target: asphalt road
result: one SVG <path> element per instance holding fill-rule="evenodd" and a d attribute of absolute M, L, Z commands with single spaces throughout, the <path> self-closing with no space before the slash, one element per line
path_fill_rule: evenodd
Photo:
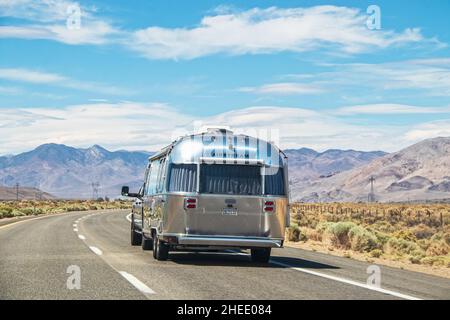
<path fill-rule="evenodd" d="M 366 285 L 368 263 L 293 248 L 275 249 L 270 264 L 254 264 L 250 260 L 247 252 L 204 253 L 172 252 L 168 261 L 162 262 L 154 260 L 151 251 L 144 251 L 139 247 L 132 247 L 129 243 L 129 223 L 126 211 L 99 211 L 58 215 L 38 218 L 0 227 L 0 299 L 199 299 L 413 299 L 450 299 L 450 280 L 429 275 L 380 266 L 381 288 Z M 79 289 L 72 286 L 79 283 Z"/>

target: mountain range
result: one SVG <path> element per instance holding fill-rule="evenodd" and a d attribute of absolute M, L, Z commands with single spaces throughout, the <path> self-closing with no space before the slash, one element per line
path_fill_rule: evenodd
<path fill-rule="evenodd" d="M 367 201 L 371 192 L 371 180 L 373 180 L 374 201 L 391 202 L 399 202 L 417 200 L 437 200 L 450 199 L 450 138 L 439 137 L 422 141 L 398 152 L 384 155 L 368 163 L 323 179 L 311 179 L 302 185 L 293 183 L 291 187 L 291 191 L 294 199 L 306 202 L 328 202 L 335 201 L 340 202 L 347 201 L 352 202 Z"/>
<path fill-rule="evenodd" d="M 128 185 L 132 188 L 138 188 L 141 184 L 142 177 L 148 158 L 151 153 L 122 151 L 111 152 L 97 145 L 84 149 L 80 149 L 58 144 L 44 144 L 31 151 L 13 156 L 0 157 L 0 185 L 11 187 L 18 183 L 22 186 L 37 188 L 60 198 L 91 198 L 95 195 L 102 196 L 117 196 L 122 185 Z M 98 184 L 94 188 L 91 184 Z"/>
<path fill-rule="evenodd" d="M 380 151 L 367 152 L 351 150 L 342 150 L 334 149 L 321 152 L 306 148 L 284 150 L 289 159 L 289 168 L 291 200 L 310 202 L 351 201 L 367 201 L 370 191 L 370 177 L 374 178 L 375 201 L 396 201 L 442 199 L 450 198 L 450 138 L 436 138 L 424 141 L 395 153 L 390 154 Z M 44 144 L 31 151 L 17 155 L 0 157 L 0 186 L 13 187 L 17 183 L 24 187 L 37 188 L 60 198 L 90 198 L 97 196 L 117 197 L 122 185 L 129 185 L 132 190 L 136 190 L 141 185 L 146 164 L 152 152 L 136 151 L 109 151 L 97 145 L 87 148 L 75 148 L 59 144 Z"/>

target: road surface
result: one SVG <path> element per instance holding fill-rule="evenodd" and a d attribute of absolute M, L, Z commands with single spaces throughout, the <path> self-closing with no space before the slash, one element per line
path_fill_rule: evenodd
<path fill-rule="evenodd" d="M 443 278 L 381 266 L 381 288 L 367 285 L 369 263 L 291 248 L 273 250 L 273 256 L 270 264 L 253 264 L 246 252 L 204 253 L 171 253 L 168 261 L 162 262 L 154 260 L 151 251 L 142 251 L 141 247 L 130 247 L 128 212 L 122 210 L 73 213 L 42 217 L 0 227 L 0 299 L 229 299 L 446 299 L 450 299 L 450 280 Z"/>

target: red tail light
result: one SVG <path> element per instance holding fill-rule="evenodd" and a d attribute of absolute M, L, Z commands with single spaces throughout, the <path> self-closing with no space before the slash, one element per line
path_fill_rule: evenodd
<path fill-rule="evenodd" d="M 273 201 L 264 201 L 264 211 L 267 212 L 273 212 L 275 209 L 275 202 Z"/>
<path fill-rule="evenodd" d="M 196 209 L 197 207 L 197 199 L 195 198 L 185 198 L 184 201 L 184 208 L 187 209 Z"/>

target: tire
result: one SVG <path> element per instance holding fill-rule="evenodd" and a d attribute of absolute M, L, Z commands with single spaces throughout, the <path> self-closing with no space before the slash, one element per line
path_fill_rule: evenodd
<path fill-rule="evenodd" d="M 158 239 L 157 236 L 154 236 L 153 245 L 153 256 L 156 260 L 160 261 L 164 261 L 168 259 L 169 251 L 169 246 L 163 242 Z"/>
<path fill-rule="evenodd" d="M 130 229 L 131 237 L 131 245 L 134 246 L 140 245 L 142 240 L 142 234 L 136 231 L 135 226 L 134 220 L 134 216 L 132 213 L 131 230 Z"/>
<path fill-rule="evenodd" d="M 268 263 L 270 258 L 271 252 L 271 248 L 257 248 L 255 249 L 251 249 L 251 260 L 254 262 L 264 263 Z"/>
<path fill-rule="evenodd" d="M 153 246 L 153 239 L 150 238 L 150 239 L 146 237 L 143 231 L 142 232 L 142 240 L 141 242 L 142 250 L 146 251 L 151 250 L 152 250 Z"/>

